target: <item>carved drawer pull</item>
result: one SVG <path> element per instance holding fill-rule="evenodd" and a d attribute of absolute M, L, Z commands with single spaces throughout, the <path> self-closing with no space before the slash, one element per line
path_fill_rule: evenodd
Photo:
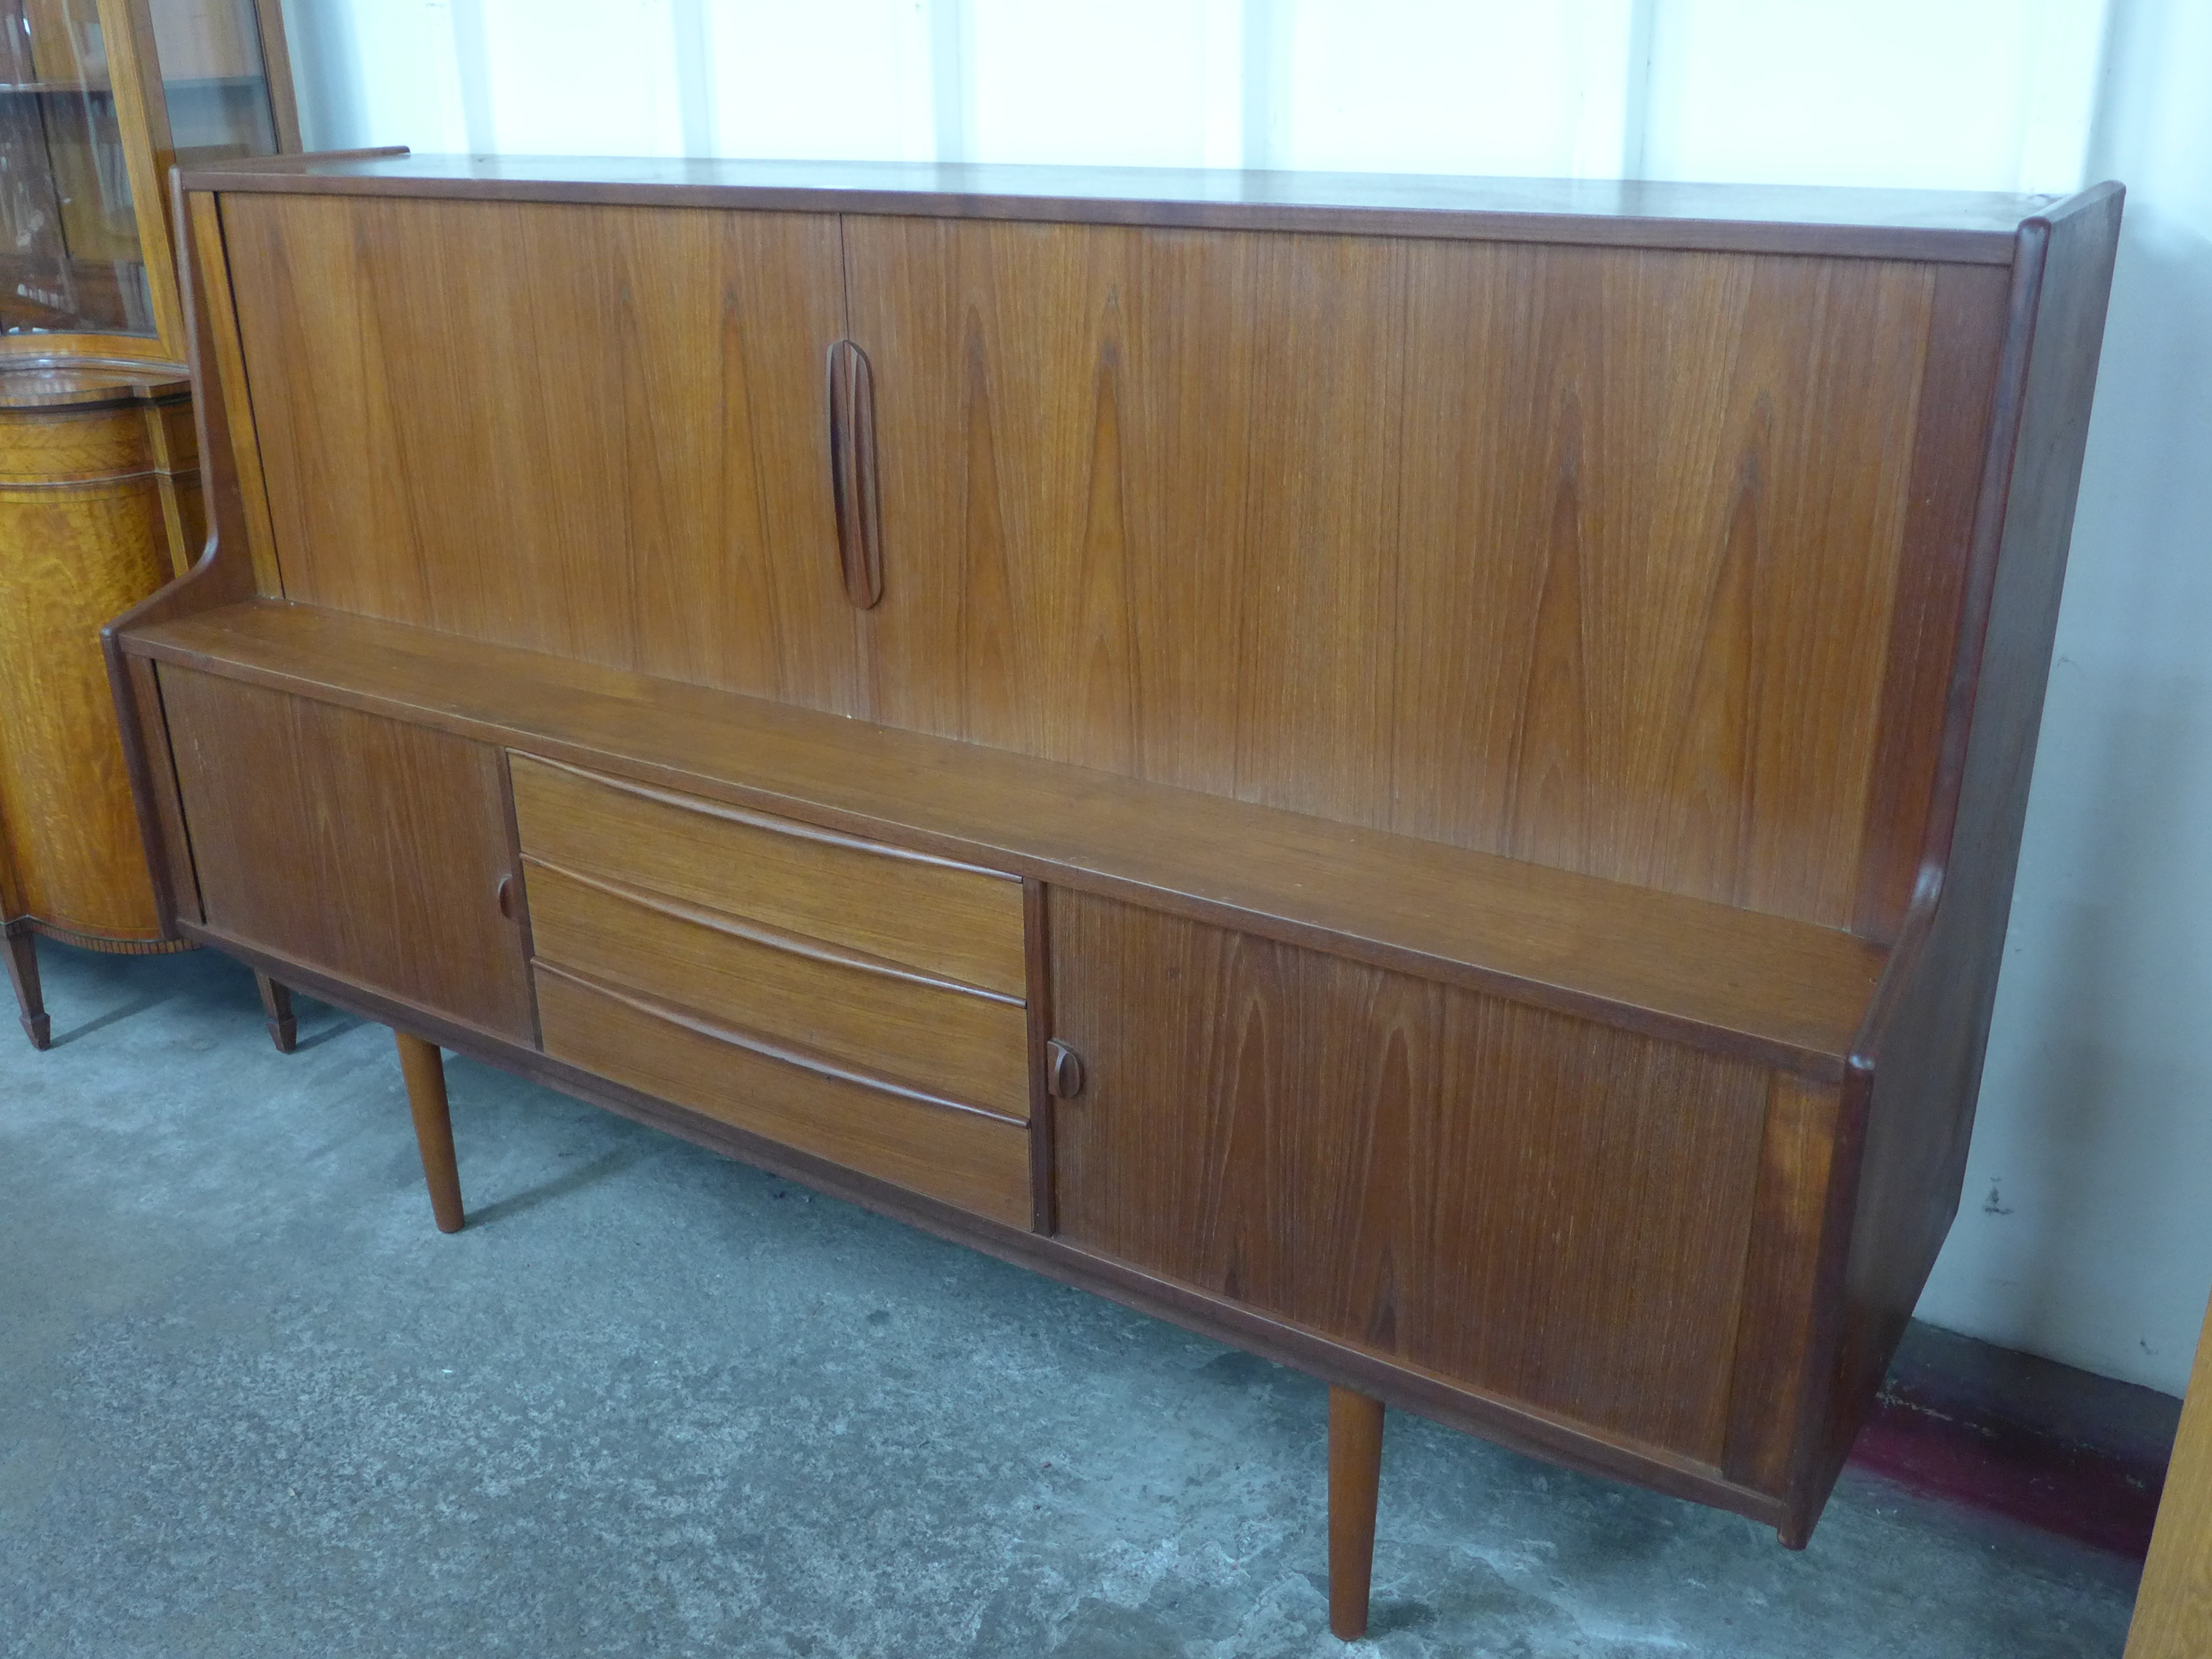
<path fill-rule="evenodd" d="M 864 351 L 848 338 L 833 343 L 828 355 L 828 415 L 831 476 L 842 576 L 849 601 L 859 609 L 872 609 L 881 598 L 883 581 L 880 520 L 871 365 Z"/>

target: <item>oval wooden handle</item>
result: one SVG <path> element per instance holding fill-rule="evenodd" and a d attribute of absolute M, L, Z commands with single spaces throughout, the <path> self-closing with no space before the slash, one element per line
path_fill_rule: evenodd
<path fill-rule="evenodd" d="M 1047 1044 L 1048 1084 L 1049 1092 L 1057 1098 L 1072 1100 L 1080 1094 L 1085 1084 L 1085 1069 L 1080 1057 L 1065 1044 L 1054 1040 Z"/>
<path fill-rule="evenodd" d="M 495 890 L 495 899 L 501 916 L 511 921 L 514 919 L 514 879 L 511 872 L 500 876 Z"/>
<path fill-rule="evenodd" d="M 857 608 L 872 609 L 881 599 L 883 584 L 879 501 L 875 448 L 872 369 L 865 352 L 851 339 L 840 339 L 829 348 L 827 401 L 831 479 L 842 578 L 849 600 Z"/>

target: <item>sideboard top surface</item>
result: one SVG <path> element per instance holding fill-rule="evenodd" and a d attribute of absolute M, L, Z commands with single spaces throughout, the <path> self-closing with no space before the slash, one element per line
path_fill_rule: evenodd
<path fill-rule="evenodd" d="M 488 200 L 561 201 L 1236 229 L 1263 229 L 2010 264 L 2021 226 L 2049 212 L 2060 198 L 1990 192 L 1308 172 L 879 162 L 356 154 L 202 165 L 183 172 L 186 191 L 434 196 Z"/>
<path fill-rule="evenodd" d="M 131 630 L 126 648 L 159 659 L 491 742 L 1015 872 L 1066 882 L 1376 962 L 1832 1079 L 1842 1076 L 1888 952 L 1849 933 L 1773 915 L 768 701 L 312 606 L 264 599 Z"/>

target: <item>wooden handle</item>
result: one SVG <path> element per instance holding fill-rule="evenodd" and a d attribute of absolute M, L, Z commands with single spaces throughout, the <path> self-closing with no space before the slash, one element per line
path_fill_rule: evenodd
<path fill-rule="evenodd" d="M 872 371 L 866 355 L 850 339 L 842 339 L 830 345 L 828 359 L 828 413 L 831 477 L 842 576 L 849 601 L 859 609 L 872 609 L 881 599 L 883 581 Z"/>
<path fill-rule="evenodd" d="M 1059 1099 L 1072 1100 L 1081 1093 L 1085 1081 L 1085 1070 L 1079 1055 L 1062 1042 L 1054 1039 L 1047 1043 L 1047 1066 L 1048 1084 L 1050 1093 Z"/>
<path fill-rule="evenodd" d="M 495 889 L 495 899 L 498 910 L 501 917 L 512 921 L 515 917 L 514 899 L 514 882 L 513 875 L 509 873 L 500 876 Z"/>

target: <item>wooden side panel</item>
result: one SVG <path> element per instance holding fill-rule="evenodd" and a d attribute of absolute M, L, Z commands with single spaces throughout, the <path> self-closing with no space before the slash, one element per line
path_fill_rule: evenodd
<path fill-rule="evenodd" d="M 1056 1112 L 1059 1231 L 1069 1241 L 1493 1395 L 1714 1466 L 1723 1457 L 1731 1358 L 1766 1114 L 1769 1074 L 1753 1066 L 1056 888 L 1049 895 L 1054 1034 L 1083 1055 L 1086 1085 Z"/>
<path fill-rule="evenodd" d="M 858 697 L 856 621 L 839 582 L 823 398 L 824 351 L 843 331 L 838 225 L 834 216 L 245 195 L 225 198 L 223 222 L 284 592 L 293 599 L 677 678 L 852 713 Z"/>
<path fill-rule="evenodd" d="M 243 941 L 526 1044 L 535 1040 L 524 957 L 518 927 L 499 913 L 498 883 L 511 873 L 499 750 L 431 731 L 195 672 L 162 667 L 159 679 L 207 925 Z"/>
<path fill-rule="evenodd" d="M 871 620 L 875 719 L 1841 927 L 1852 919 L 1935 283 L 1934 267 L 1865 261 L 852 217 L 847 224 L 854 334 L 878 364 L 886 592 Z"/>
<path fill-rule="evenodd" d="M 863 963 L 809 941 L 766 933 L 713 912 L 611 889 L 608 884 L 532 860 L 525 866 L 535 952 L 543 959 L 691 1008 L 757 1035 L 799 1045 L 918 1089 L 1018 1119 L 1030 1116 L 1030 1061 L 1024 1004 L 939 981 L 927 982 L 888 963 Z"/>
<path fill-rule="evenodd" d="M 541 969 L 536 975 L 548 1054 L 605 1077 L 807 1152 L 1020 1228 L 1029 1225 L 1031 1203 L 1027 1132 L 1019 1125 L 975 1113 L 919 1103 L 738 1048 L 665 1012 Z"/>
<path fill-rule="evenodd" d="M 2115 186 L 2076 197 L 2049 222 L 2024 226 L 2009 333 L 1966 603 L 1931 857 L 1941 862 L 1941 884 L 1925 884 L 1853 1060 L 1846 1109 L 1859 1115 L 1860 1155 L 1848 1257 L 1839 1264 L 1841 1322 L 1823 1463 L 1798 1499 L 1814 1512 L 1846 1455 L 1956 1212 L 2011 902 L 2096 374 L 2123 198 Z"/>

